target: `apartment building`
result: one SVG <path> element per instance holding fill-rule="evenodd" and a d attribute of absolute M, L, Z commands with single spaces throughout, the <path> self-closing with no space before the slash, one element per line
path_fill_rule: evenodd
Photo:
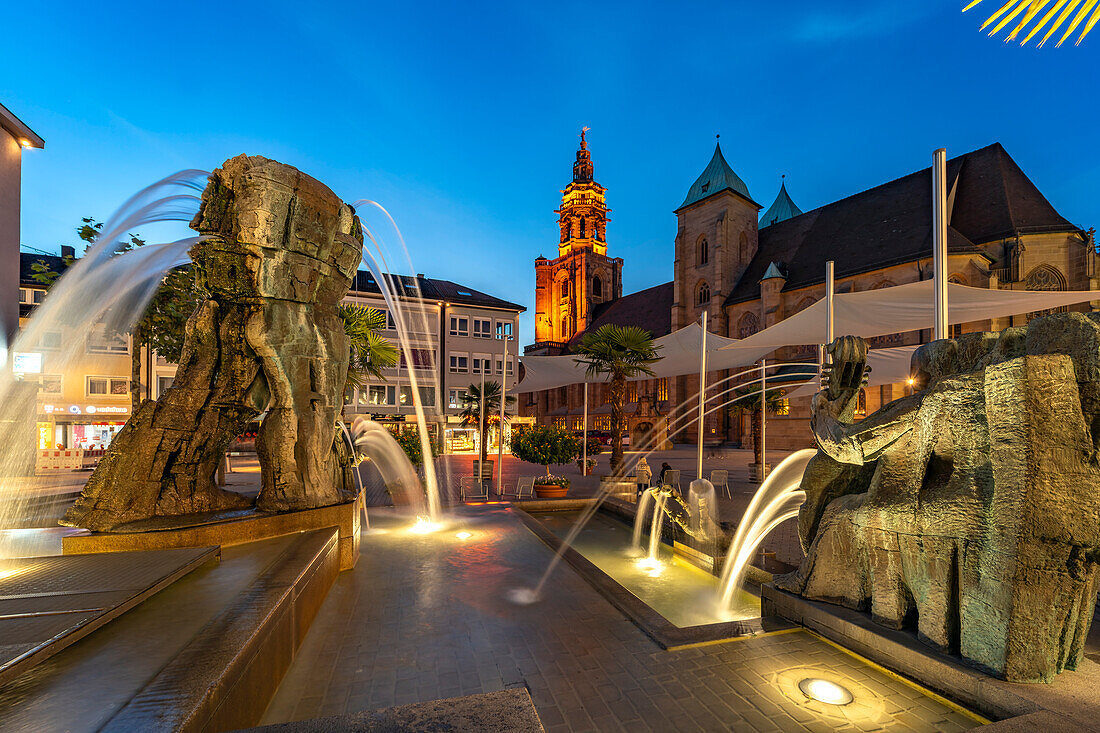
<path fill-rule="evenodd" d="M 448 452 L 477 450 L 477 430 L 461 424 L 459 416 L 468 386 L 481 380 L 503 382 L 510 391 L 517 378 L 518 318 L 524 307 L 446 280 L 404 276 L 391 278 L 390 291 L 400 295 L 387 301 L 372 274 L 360 271 L 345 301 L 364 305 L 387 313 L 388 328 L 382 333 L 396 343 L 401 331 L 408 341 L 397 367 L 361 387 L 346 390 L 344 416 L 348 423 L 361 414 L 398 431 L 415 420 L 413 384 L 419 389 L 422 406 L 436 444 Z M 27 382 L 37 383 L 38 446 L 41 451 L 82 451 L 96 457 L 130 417 L 131 341 L 128 337 L 103 333 L 80 334 L 60 332 L 48 333 L 33 351 L 15 355 L 14 368 Z M 63 257 L 21 252 L 19 299 L 20 326 L 46 297 L 47 287 L 34 279 L 34 264 L 40 262 L 58 273 L 65 269 L 64 256 L 74 256 L 72 247 L 62 247 Z M 171 385 L 177 366 L 146 349 L 140 355 L 141 397 L 155 399 Z M 84 341 L 77 357 L 67 365 L 60 365 L 60 346 L 74 339 Z M 499 432 L 493 427 L 490 449 L 495 450 Z"/>
<path fill-rule="evenodd" d="M 462 424 L 460 414 L 468 387 L 481 381 L 502 383 L 510 395 L 518 378 L 517 355 L 520 315 L 526 308 L 454 282 L 423 276 L 388 276 L 387 291 L 394 294 L 387 301 L 374 275 L 360 271 L 345 301 L 381 310 L 387 314 L 386 337 L 397 343 L 402 331 L 406 341 L 397 368 L 385 371 L 383 380 L 373 380 L 361 389 L 349 389 L 345 397 L 345 420 L 352 421 L 356 415 L 368 416 L 396 430 L 416 420 L 413 392 L 415 382 L 433 438 L 445 453 L 477 451 L 478 434 L 474 427 Z M 500 434 L 495 424 L 489 432 L 490 451 L 496 449 Z M 506 451 L 510 429 L 505 425 L 504 437 Z"/>

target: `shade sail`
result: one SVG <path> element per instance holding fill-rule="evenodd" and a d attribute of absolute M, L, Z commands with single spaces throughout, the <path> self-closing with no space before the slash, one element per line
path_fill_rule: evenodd
<path fill-rule="evenodd" d="M 869 350 L 867 362 L 871 370 L 868 386 L 878 386 L 903 382 L 909 378 L 912 355 L 920 345 L 913 345 Z M 814 394 L 818 389 L 816 378 L 812 383 L 801 386 L 787 394 L 789 398 L 803 397 Z"/>
<path fill-rule="evenodd" d="M 886 288 L 834 295 L 834 335 L 859 335 L 867 338 L 930 328 L 933 322 L 933 280 L 928 280 Z M 820 300 L 802 311 L 745 339 L 731 339 L 707 333 L 707 371 L 716 371 L 749 365 L 781 347 L 821 343 L 824 339 L 826 324 L 826 301 Z M 973 322 L 1067 306 L 1100 299 L 1100 291 L 1026 291 L 992 290 L 948 283 L 948 319 L 951 324 Z M 578 383 L 607 381 L 605 375 L 586 379 L 585 369 L 573 355 L 550 357 L 523 357 L 524 377 L 517 387 L 518 392 L 531 392 Z M 652 367 L 657 378 L 698 373 L 701 327 L 696 323 L 655 340 L 663 358 Z M 872 365 L 871 385 L 895 383 L 908 377 L 909 360 L 915 346 L 871 350 L 868 362 Z"/>

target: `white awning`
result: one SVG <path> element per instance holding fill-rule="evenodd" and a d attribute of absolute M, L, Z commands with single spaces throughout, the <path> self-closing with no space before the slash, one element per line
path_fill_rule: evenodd
<path fill-rule="evenodd" d="M 930 328 L 933 322 L 933 280 L 928 280 L 887 288 L 834 295 L 834 334 L 855 335 L 867 338 Z M 778 348 L 819 343 L 824 340 L 826 324 L 826 301 L 820 300 L 804 310 L 745 339 L 731 339 L 707 333 L 708 372 L 749 366 Z M 1100 299 L 1100 291 L 1027 291 L 993 290 L 948 283 L 948 314 L 950 324 L 973 322 L 1067 306 Z M 584 366 L 577 363 L 574 355 L 551 357 L 523 357 L 524 377 L 517 387 L 518 391 L 531 392 L 590 381 L 606 381 L 606 375 L 587 380 Z M 662 359 L 652 367 L 656 378 L 692 374 L 698 372 L 701 327 L 696 323 L 654 340 Z M 913 346 L 871 350 L 871 385 L 894 383 L 907 379 Z"/>

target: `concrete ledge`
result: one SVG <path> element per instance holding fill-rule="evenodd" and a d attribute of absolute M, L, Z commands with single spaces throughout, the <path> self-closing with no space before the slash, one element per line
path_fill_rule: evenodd
<path fill-rule="evenodd" d="M 253 729 L 265 733 L 334 733 L 348 731 L 475 731 L 479 733 L 512 733 L 516 731 L 528 731 L 533 733 L 544 730 L 528 691 L 524 689 L 509 689 L 500 691 L 398 706 L 346 715 L 324 717 L 305 721 L 276 724 Z"/>
<path fill-rule="evenodd" d="M 541 500 L 537 499 L 512 502 L 512 506 L 525 511 L 534 511 L 538 512 L 547 511 L 572 511 L 584 509 L 590 506 L 596 502 L 595 498 L 581 499 L 575 499 L 565 498 L 563 499 L 545 499 Z"/>
<path fill-rule="evenodd" d="M 302 534 L 218 616 L 210 623 L 100 730 L 105 731 L 164 730 L 181 731 L 220 731 L 252 726 L 257 724 L 290 664 L 315 615 L 339 571 L 338 531 L 332 528 Z"/>
<path fill-rule="evenodd" d="M 762 615 L 782 617 L 807 628 L 870 660 L 989 718 L 1000 721 L 991 727 L 1003 730 L 1041 730 L 1045 733 L 1058 731 L 1095 729 L 1100 719 L 1100 665 L 1084 658 L 1078 671 L 1065 671 L 1050 684 L 1011 683 L 992 677 L 922 643 L 910 632 L 892 630 L 874 623 L 867 614 L 831 604 L 804 599 L 766 584 L 761 587 Z"/>
<path fill-rule="evenodd" d="M 8 560 L 4 566 L 15 573 L 6 583 L 0 601 L 0 684 L 5 684 L 128 611 L 200 566 L 219 558 L 221 550 L 215 546 L 144 553 L 93 555 L 75 557 L 53 556 Z"/>
<path fill-rule="evenodd" d="M 123 533 L 86 532 L 65 536 L 62 541 L 63 554 L 68 555 L 165 549 L 170 548 L 216 546 L 227 547 L 300 532 L 332 527 L 339 530 L 340 571 L 354 569 L 359 555 L 361 513 L 359 500 L 337 505 L 295 512 L 269 514 L 255 511 L 222 520 L 182 527 Z"/>

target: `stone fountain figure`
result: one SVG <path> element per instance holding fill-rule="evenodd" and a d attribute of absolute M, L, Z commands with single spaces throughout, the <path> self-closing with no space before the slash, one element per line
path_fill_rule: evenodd
<path fill-rule="evenodd" d="M 914 391 L 855 423 L 854 414 L 866 362 L 866 342 L 846 336 L 830 345 L 833 362 L 826 389 L 814 397 L 812 425 L 819 451 L 806 468 L 801 487 L 807 494 L 799 516 L 799 530 L 806 556 L 798 570 L 775 581 L 779 589 L 869 612 L 876 622 L 895 629 L 915 625 L 919 639 L 1011 682 L 1049 682 L 1063 669 L 1075 669 L 1082 655 L 1097 596 L 1100 544 L 1100 314 L 1062 313 L 1036 318 L 1028 325 L 994 333 L 974 333 L 921 346 L 913 356 Z"/>
<path fill-rule="evenodd" d="M 353 209 L 321 183 L 289 166 L 257 156 L 232 157 L 211 175 L 192 227 L 206 236 L 190 250 L 198 284 L 207 294 L 188 321 L 182 356 L 174 383 L 158 400 L 143 403 L 113 441 L 62 524 L 102 531 L 142 529 L 168 518 L 252 507 L 251 500 L 215 486 L 215 471 L 230 443 L 251 421 L 262 415 L 257 441 L 262 485 L 254 507 L 267 513 L 334 505 L 355 498 L 352 451 L 336 429 L 350 347 L 337 310 L 362 260 L 362 229 Z"/>

